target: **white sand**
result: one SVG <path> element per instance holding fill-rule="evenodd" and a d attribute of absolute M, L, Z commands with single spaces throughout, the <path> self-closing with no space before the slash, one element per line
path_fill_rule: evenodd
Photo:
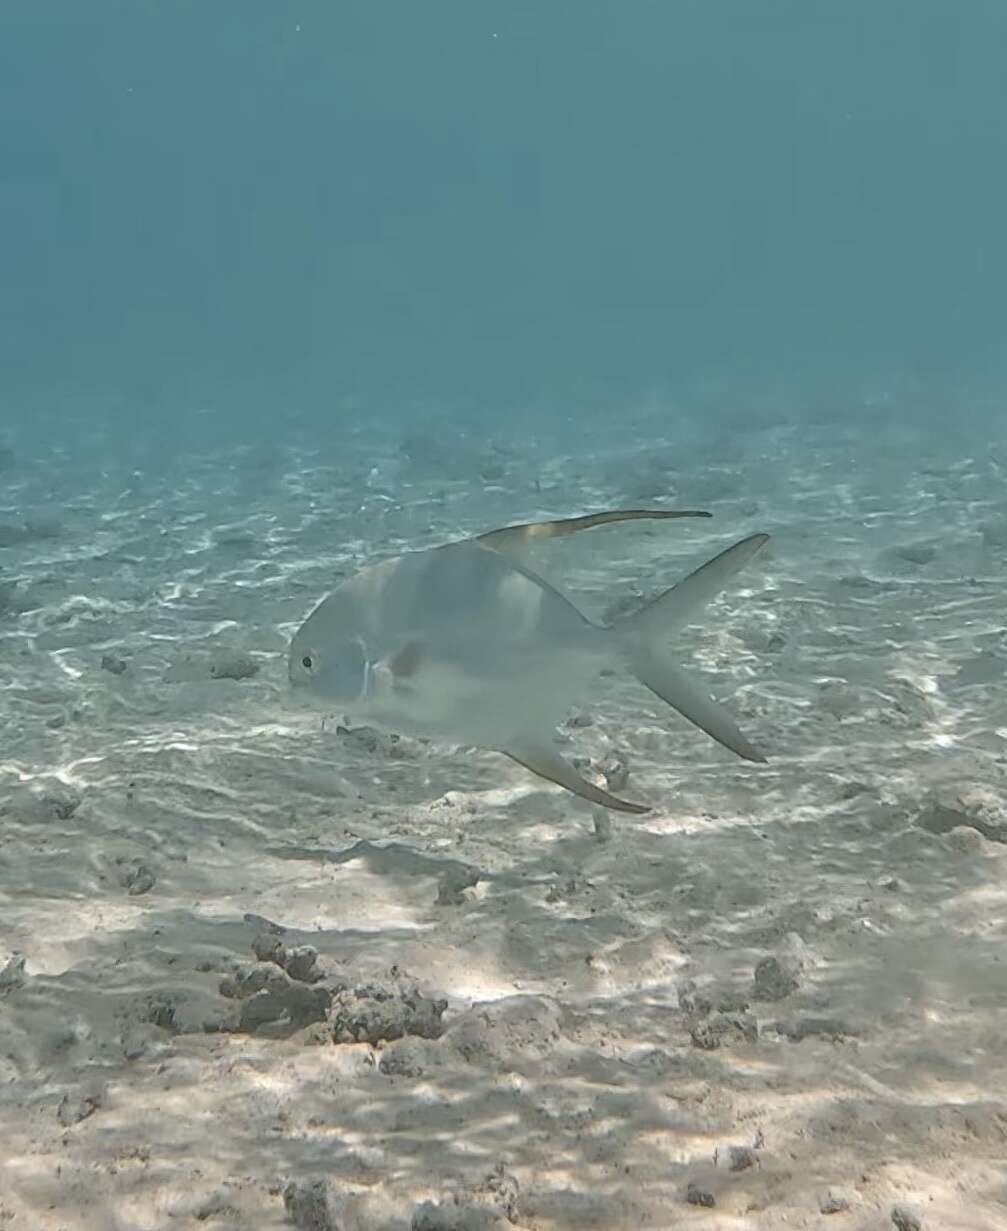
<path fill-rule="evenodd" d="M 0 965 L 14 959 L 0 983 L 0 1229 L 407 1227 L 421 1202 L 462 1202 L 416 1226 L 578 1228 L 889 1228 L 896 1205 L 941 1231 L 1007 1228 L 1007 517 L 1003 472 L 978 437 L 940 446 L 870 415 L 793 430 L 784 424 L 680 435 L 653 416 L 580 433 L 576 453 L 553 457 L 554 441 L 518 443 L 495 456 L 432 440 L 403 459 L 393 435 L 322 441 L 296 433 L 282 447 L 198 448 L 198 431 L 110 443 L 60 429 L 11 432 L 17 460 L 0 484 L 0 768 Z M 591 809 L 496 756 L 319 729 L 285 688 L 284 638 L 340 573 L 377 557 L 511 521 L 652 501 L 669 492 L 671 506 L 710 508 L 714 521 L 609 528 L 539 549 L 535 563 L 593 614 L 660 588 L 738 537 L 767 529 L 775 540 L 680 648 L 772 760 L 743 765 L 628 680 L 605 678 L 566 732 L 572 754 L 629 761 L 628 797 L 652 803 L 652 815 L 596 823 Z M 242 1002 L 220 995 L 221 981 L 254 966 L 253 943 L 267 935 L 317 949 L 322 989 L 373 982 L 447 1000 L 444 1037 L 386 1044 L 319 1042 L 320 1027 L 234 1032 Z M 768 957 L 759 981 L 775 999 L 753 999 L 753 970 Z"/>

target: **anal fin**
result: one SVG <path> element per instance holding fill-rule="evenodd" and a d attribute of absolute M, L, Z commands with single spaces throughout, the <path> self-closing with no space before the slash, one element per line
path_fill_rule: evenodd
<path fill-rule="evenodd" d="M 511 748 L 499 749 L 513 760 L 538 776 L 553 782 L 585 800 L 617 811 L 635 814 L 643 814 L 650 811 L 648 807 L 620 799 L 582 778 L 576 771 L 558 752 L 543 741 L 514 744 Z"/>

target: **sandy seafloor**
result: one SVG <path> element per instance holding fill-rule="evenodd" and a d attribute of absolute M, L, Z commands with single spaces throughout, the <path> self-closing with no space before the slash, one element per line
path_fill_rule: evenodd
<path fill-rule="evenodd" d="M 883 408 L 796 427 L 769 419 L 680 428 L 656 411 L 539 438 L 451 439 L 445 429 L 301 432 L 239 446 L 216 434 L 97 430 L 36 421 L 11 430 L 0 483 L 0 968 L 0 1229 L 529 1228 L 1007 1228 L 1007 473 L 981 429 L 900 426 Z M 597 617 L 655 593 L 737 538 L 766 529 L 774 541 L 677 646 L 771 760 L 742 764 L 628 679 L 603 677 L 559 737 L 651 814 L 605 817 L 497 755 L 342 729 L 295 704 L 285 677 L 284 642 L 312 605 L 344 573 L 382 557 L 515 521 L 639 504 L 710 509 L 712 521 L 610 527 L 537 548 L 534 564 Z M 382 1044 L 332 1040 L 334 1020 L 342 1038 L 409 1027 L 436 1035 Z"/>

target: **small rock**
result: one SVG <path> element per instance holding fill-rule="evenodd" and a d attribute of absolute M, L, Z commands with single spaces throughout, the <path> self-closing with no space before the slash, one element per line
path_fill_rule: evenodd
<path fill-rule="evenodd" d="M 677 998 L 679 1007 L 685 1012 L 699 1016 L 704 1016 L 710 1013 L 713 1007 L 711 998 L 698 990 L 696 982 L 691 979 L 686 979 L 679 986 L 677 990 Z"/>
<path fill-rule="evenodd" d="M 756 966 L 753 977 L 753 998 L 758 1001 L 771 1002 L 782 1000 L 797 989 L 799 967 L 793 959 L 786 957 L 782 959 L 774 956 L 770 956 L 761 960 Z"/>
<path fill-rule="evenodd" d="M 325 1180 L 317 1180 L 306 1183 L 289 1182 L 283 1192 L 284 1205 L 288 1218 L 299 1231 L 341 1231 L 341 1227 L 330 1201 L 329 1186 Z"/>
<path fill-rule="evenodd" d="M 144 863 L 136 863 L 125 869 L 120 875 L 120 881 L 130 896 L 139 896 L 148 892 L 156 884 L 156 879 L 152 871 Z"/>
<path fill-rule="evenodd" d="M 423 1076 L 437 1063 L 439 1056 L 437 1043 L 414 1036 L 407 1036 L 393 1042 L 382 1050 L 378 1066 L 379 1071 L 386 1076 L 393 1077 L 419 1078 Z"/>
<path fill-rule="evenodd" d="M 545 996 L 513 995 L 488 1003 L 474 1005 L 452 1023 L 445 1036 L 458 1050 L 467 1062 L 498 1070 L 513 1071 L 529 1064 L 536 1064 L 553 1053 L 561 1041 L 563 1010 L 557 1002 Z"/>
<path fill-rule="evenodd" d="M 709 1208 L 714 1207 L 716 1203 L 714 1195 L 710 1190 L 701 1187 L 694 1182 L 690 1182 L 687 1187 L 685 1199 L 688 1204 Z"/>
<path fill-rule="evenodd" d="M 599 768 L 606 782 L 607 788 L 611 793 L 619 793 L 627 786 L 630 775 L 629 758 L 623 754 L 612 753 L 601 762 Z"/>
<path fill-rule="evenodd" d="M 981 854 L 985 847 L 985 839 L 978 829 L 970 825 L 957 825 L 946 834 L 946 842 L 954 849 L 963 854 Z"/>
<path fill-rule="evenodd" d="M 502 1214 L 495 1208 L 474 1200 L 458 1197 L 452 1202 L 439 1203 L 425 1202 L 414 1210 L 410 1225 L 410 1231 L 503 1231 L 509 1225 Z"/>
<path fill-rule="evenodd" d="M 61 785 L 48 787 L 39 792 L 28 791 L 26 802 L 28 811 L 34 816 L 68 820 L 72 818 L 84 800 L 82 794 L 73 788 Z"/>
<path fill-rule="evenodd" d="M 16 990 L 22 986 L 26 979 L 25 969 L 26 965 L 26 958 L 19 954 L 15 954 L 8 959 L 0 973 L 0 995 Z"/>
<path fill-rule="evenodd" d="M 225 975 L 219 985 L 220 993 L 226 997 L 236 999 L 245 999 L 265 990 L 281 993 L 289 986 L 289 981 L 284 972 L 271 962 L 263 962 L 253 966 L 247 966 L 237 971 L 232 975 Z"/>
<path fill-rule="evenodd" d="M 904 1206 L 894 1205 L 891 1211 L 891 1221 L 899 1231 L 922 1231 L 922 1220 L 914 1211 Z"/>
<path fill-rule="evenodd" d="M 781 1021 L 774 1023 L 773 1029 L 791 1042 L 797 1043 L 808 1037 L 821 1036 L 839 1042 L 858 1036 L 859 1031 L 840 1019 L 827 1017 L 805 1016 L 791 1022 Z"/>
<path fill-rule="evenodd" d="M 340 991 L 333 997 L 329 1014 L 334 1043 L 342 1043 L 391 1041 L 410 1035 L 426 1038 L 438 1038 L 442 1031 L 441 1018 L 447 1007 L 447 1000 L 424 997 L 415 986 L 405 984 L 392 988 L 370 985 Z"/>
<path fill-rule="evenodd" d="M 64 1094 L 57 1109 L 57 1115 L 59 1120 L 66 1128 L 81 1122 L 91 1116 L 103 1104 L 104 1092 L 100 1085 L 95 1085 L 78 1095 Z"/>
<path fill-rule="evenodd" d="M 261 990 L 243 1001 L 237 1023 L 237 1032 L 245 1032 L 272 1038 L 286 1037 L 311 1024 L 325 1019 L 330 1004 L 330 993 L 325 988 L 311 988 L 288 979 L 286 986 L 281 989 Z"/>
<path fill-rule="evenodd" d="M 285 971 L 294 980 L 307 983 L 315 983 L 324 977 L 323 973 L 317 966 L 318 951 L 308 945 L 299 946 L 289 949 L 275 934 L 261 933 L 255 937 L 252 945 L 253 951 L 260 965 L 274 965 Z M 260 981 L 265 977 L 266 982 L 261 982 L 259 986 L 265 986 L 268 981 L 268 970 L 256 976 Z M 250 971 L 246 971 L 243 978 L 248 979 Z M 261 990 L 258 986 L 253 990 Z M 228 992 L 224 994 L 240 994 Z"/>
<path fill-rule="evenodd" d="M 253 939 L 252 949 L 257 961 L 261 963 L 273 963 L 281 967 L 285 966 L 287 955 L 286 945 L 277 936 L 267 933 L 261 933 Z"/>
<path fill-rule="evenodd" d="M 724 1014 L 742 1014 L 746 1013 L 750 1005 L 749 997 L 740 992 L 727 989 L 716 993 L 713 1008 Z"/>
<path fill-rule="evenodd" d="M 294 948 L 288 951 L 283 966 L 289 976 L 296 981 L 307 983 L 313 983 L 322 978 L 322 973 L 317 967 L 318 951 L 308 944 Z"/>
<path fill-rule="evenodd" d="M 491 1199 L 500 1209 L 509 1222 L 514 1223 L 518 1222 L 518 1203 L 520 1188 L 517 1178 L 508 1172 L 502 1163 L 498 1163 L 494 1171 L 487 1176 L 480 1187 L 479 1191 L 488 1194 Z"/>
<path fill-rule="evenodd" d="M 102 669 L 116 675 L 120 675 L 126 672 L 127 668 L 127 664 L 125 660 L 114 655 L 108 654 L 103 654 L 100 665 Z"/>
<path fill-rule="evenodd" d="M 248 654 L 240 651 L 222 652 L 215 655 L 209 667 L 209 675 L 214 679 L 244 680 L 255 676 L 260 670 L 258 663 Z"/>
<path fill-rule="evenodd" d="M 989 841 L 1007 843 L 1007 801 L 997 792 L 985 786 L 963 788 L 956 793 L 938 793 L 924 803 L 916 817 L 916 824 L 931 833 L 948 835 L 958 827 L 971 827 Z M 965 839 L 965 843 L 975 840 Z"/>
<path fill-rule="evenodd" d="M 850 1203 L 847 1198 L 839 1194 L 830 1192 L 820 1199 L 819 1208 L 821 1213 L 827 1215 L 844 1212 L 850 1208 Z"/>
<path fill-rule="evenodd" d="M 188 1215 L 201 1223 L 222 1216 L 239 1215 L 238 1210 L 232 1201 L 230 1191 L 226 1188 L 220 1188 L 208 1194 L 190 1198 L 191 1205 L 180 1205 L 176 1215 L 184 1217 Z"/>
<path fill-rule="evenodd" d="M 362 751 L 370 755 L 378 755 L 390 758 L 402 757 L 401 738 L 396 734 L 384 732 L 372 727 L 364 726 L 350 728 L 337 724 L 336 734 L 343 738 L 351 749 Z"/>
<path fill-rule="evenodd" d="M 728 1152 L 728 1170 L 732 1172 L 738 1172 L 746 1170 L 754 1166 L 758 1161 L 758 1157 L 755 1151 L 748 1147 L 731 1145 Z"/>
<path fill-rule="evenodd" d="M 466 900 L 465 891 L 478 884 L 480 877 L 479 871 L 473 868 L 455 866 L 448 869 L 440 878 L 436 905 L 443 906 L 455 906 L 464 904 Z"/>
<path fill-rule="evenodd" d="M 129 1021 L 122 1026 L 120 1041 L 123 1054 L 126 1060 L 133 1061 L 143 1058 L 149 1059 L 168 1050 L 168 1046 L 165 1042 L 162 1029 L 149 1023 Z"/>
<path fill-rule="evenodd" d="M 175 1034 L 179 1033 L 179 1027 L 176 1018 L 177 1006 L 173 997 L 164 991 L 142 997 L 136 1007 L 134 1016 L 138 1022 L 152 1025 Z"/>
<path fill-rule="evenodd" d="M 755 1018 L 747 1014 L 725 1014 L 717 1013 L 694 1024 L 690 1031 L 690 1037 L 693 1045 L 704 1050 L 715 1050 L 725 1045 L 740 1042 L 752 1043 L 758 1040 L 758 1024 Z"/>

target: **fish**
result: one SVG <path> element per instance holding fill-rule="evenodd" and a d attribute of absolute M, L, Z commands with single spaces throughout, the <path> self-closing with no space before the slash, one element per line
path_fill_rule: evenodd
<path fill-rule="evenodd" d="M 734 543 L 640 609 L 609 624 L 594 622 L 525 561 L 526 549 L 534 543 L 615 522 L 711 516 L 702 511 L 632 509 L 504 527 L 440 546 L 411 552 L 364 567 L 322 599 L 291 638 L 287 675 L 295 693 L 345 716 L 401 735 L 501 752 L 526 769 L 588 801 L 618 811 L 642 815 L 650 807 L 618 797 L 583 778 L 554 745 L 555 728 L 574 704 L 588 696 L 606 668 L 623 668 L 685 718 L 744 760 L 763 763 L 767 758 L 747 739 L 728 712 L 674 662 L 664 643 L 703 609 L 770 539 L 760 532 Z"/>

